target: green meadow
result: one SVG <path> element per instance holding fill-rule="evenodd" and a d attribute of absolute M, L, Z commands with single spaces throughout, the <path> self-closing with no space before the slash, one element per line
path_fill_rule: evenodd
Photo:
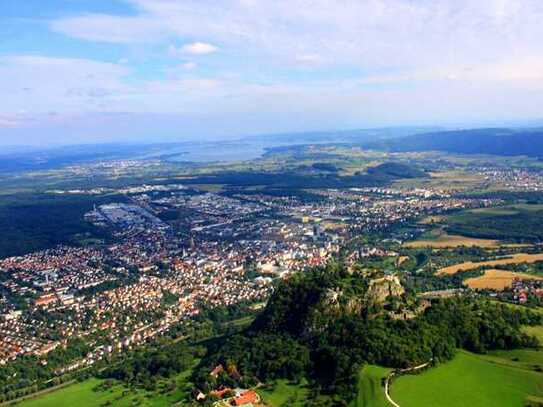
<path fill-rule="evenodd" d="M 259 390 L 260 395 L 263 397 L 264 402 L 274 407 L 281 407 L 285 406 L 296 407 L 302 407 L 306 405 L 308 389 L 304 384 L 292 384 L 285 380 L 278 380 L 272 384 L 269 388 Z"/>
<path fill-rule="evenodd" d="M 477 355 L 460 350 L 453 360 L 430 369 L 418 375 L 407 375 L 397 378 L 391 386 L 391 397 L 402 407 L 422 407 L 426 406 L 455 407 L 471 406 L 486 407 L 500 407 L 525 406 L 529 402 L 540 402 L 543 398 L 543 350 L 520 349 L 511 351 L 495 351 L 485 355 Z M 135 406 L 163 407 L 189 400 L 191 385 L 188 380 L 190 373 L 190 369 L 171 379 L 161 381 L 156 390 L 131 389 L 115 381 L 111 387 L 103 386 L 104 380 L 94 378 L 24 401 L 18 405 L 25 407 L 55 407 L 72 406 L 99 407 L 107 405 L 124 407 Z M 350 403 L 349 407 L 391 407 L 385 397 L 382 381 L 391 370 L 380 366 L 368 365 L 361 370 L 359 378 L 359 391 L 356 399 Z M 272 407 L 302 407 L 306 405 L 309 389 L 306 383 L 294 384 L 284 380 L 280 380 L 259 390 L 265 402 Z"/>
<path fill-rule="evenodd" d="M 515 354 L 510 352 L 503 352 L 492 355 L 481 356 L 462 351 L 451 361 L 430 369 L 418 375 L 406 375 L 394 380 L 391 390 L 391 398 L 403 407 L 437 406 L 444 407 L 466 407 L 470 406 L 487 407 L 502 407 L 524 406 L 529 397 L 536 399 L 543 396 L 543 374 L 536 371 L 527 364 L 527 360 L 535 355 L 522 352 L 540 352 L 534 351 L 519 351 Z M 520 357 L 525 358 L 524 362 L 520 362 Z"/>
<path fill-rule="evenodd" d="M 112 381 L 113 385 L 107 389 L 103 385 L 106 380 L 92 378 L 40 396 L 23 401 L 17 406 L 28 407 L 70 407 L 74 406 L 89 407 L 100 407 L 106 405 L 124 407 L 134 406 L 149 407 L 165 407 L 189 399 L 192 386 L 189 381 L 190 369 L 170 379 L 159 382 L 156 390 L 148 391 L 141 389 L 131 389 L 116 381 Z"/>
<path fill-rule="evenodd" d="M 391 406 L 385 398 L 384 388 L 381 383 L 383 378 L 385 378 L 390 371 L 390 369 L 372 365 L 367 365 L 361 371 L 359 379 L 359 389 L 357 397 L 350 405 L 350 407 L 387 407 Z"/>

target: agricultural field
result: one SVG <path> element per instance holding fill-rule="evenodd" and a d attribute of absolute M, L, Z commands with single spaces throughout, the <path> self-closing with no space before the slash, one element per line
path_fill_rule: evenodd
<path fill-rule="evenodd" d="M 444 215 L 430 215 L 432 216 L 428 216 L 420 220 L 418 223 L 424 225 L 430 225 L 444 221 L 446 218 L 446 216 Z"/>
<path fill-rule="evenodd" d="M 429 178 L 406 179 L 402 179 L 394 182 L 393 186 L 400 188 L 436 188 L 444 191 L 451 192 L 477 190 L 481 190 L 485 185 L 484 177 L 476 174 L 461 170 L 451 171 L 431 172 Z"/>
<path fill-rule="evenodd" d="M 482 289 L 503 290 L 512 286 L 513 279 L 530 280 L 535 280 L 533 279 L 541 280 L 543 278 L 524 273 L 521 273 L 503 270 L 490 269 L 484 271 L 484 275 L 482 276 L 467 279 L 463 282 L 472 289 Z"/>
<path fill-rule="evenodd" d="M 452 265 L 447 267 L 441 268 L 438 272 L 439 275 L 450 274 L 448 275 L 454 274 L 460 271 L 465 271 L 474 269 L 485 266 L 493 267 L 500 265 L 507 265 L 525 263 L 533 263 L 539 261 L 543 261 L 543 253 L 533 254 L 521 253 L 517 253 L 506 257 L 494 260 L 478 262 L 470 261 Z"/>
<path fill-rule="evenodd" d="M 526 401 L 529 397 L 538 398 L 543 396 L 543 374 L 530 369 L 524 368 L 518 363 L 509 363 L 509 359 L 505 359 L 507 352 L 502 353 L 503 358 L 496 356 L 481 356 L 462 351 L 459 351 L 456 357 L 451 361 L 426 371 L 418 375 L 406 375 L 395 380 L 391 389 L 391 398 L 403 407 L 433 406 L 448 407 L 470 406 L 487 407 L 499 407 L 524 406 Z"/>
<path fill-rule="evenodd" d="M 452 248 L 463 246 L 474 246 L 486 248 L 494 248 L 499 246 L 498 240 L 488 239 L 473 238 L 457 235 L 451 235 L 440 229 L 436 229 L 423 235 L 417 240 L 404 243 L 404 246 L 410 248 L 424 248 L 428 247 L 437 249 Z"/>
<path fill-rule="evenodd" d="M 383 386 L 381 385 L 382 379 L 386 377 L 390 370 L 379 366 L 367 365 L 361 371 L 359 380 L 357 397 L 350 405 L 350 407 L 388 407 L 392 405 L 386 400 Z"/>

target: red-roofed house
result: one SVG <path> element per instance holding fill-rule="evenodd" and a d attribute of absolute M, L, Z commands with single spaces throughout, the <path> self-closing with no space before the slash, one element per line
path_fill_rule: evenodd
<path fill-rule="evenodd" d="M 260 397 L 256 392 L 252 390 L 248 390 L 237 397 L 233 399 L 233 405 L 236 406 L 242 406 L 248 404 L 255 404 L 260 402 Z"/>

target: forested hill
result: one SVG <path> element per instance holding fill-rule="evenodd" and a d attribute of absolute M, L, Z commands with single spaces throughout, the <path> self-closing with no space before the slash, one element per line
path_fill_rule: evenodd
<path fill-rule="evenodd" d="M 543 129 L 528 129 L 524 130 L 497 128 L 480 129 L 434 132 L 386 140 L 382 140 L 364 144 L 365 148 L 384 150 L 396 152 L 421 151 L 440 151 L 463 154 L 487 154 L 507 156 L 522 155 L 537 157 L 543 157 Z"/>
<path fill-rule="evenodd" d="M 417 178 L 428 177 L 428 174 L 421 170 L 413 166 L 400 163 L 392 162 L 386 162 L 377 166 L 368 168 L 368 174 L 377 175 L 385 175 L 389 177 L 400 178 Z"/>
<path fill-rule="evenodd" d="M 541 314 L 469 298 L 458 298 L 434 301 L 428 308 L 411 293 L 404 292 L 398 280 L 382 277 L 380 272 L 373 270 L 348 271 L 341 263 L 332 263 L 327 266 L 291 276 L 289 280 L 279 283 L 263 312 L 245 332 L 229 337 L 218 343 L 202 361 L 193 379 L 197 387 L 206 392 L 222 387 L 250 386 L 283 378 L 296 382 L 308 379 L 313 389 L 314 405 L 346 406 L 355 397 L 360 369 L 365 364 L 376 364 L 389 367 L 403 367 L 414 366 L 431 360 L 435 362 L 448 360 L 454 355 L 456 347 L 476 352 L 485 352 L 492 349 L 507 349 L 538 346 L 538 340 L 523 333 L 520 327 L 541 323 Z M 393 318 L 399 310 L 413 313 L 412 319 Z M 211 377 L 210 372 L 218 366 L 224 367 L 224 373 Z"/>

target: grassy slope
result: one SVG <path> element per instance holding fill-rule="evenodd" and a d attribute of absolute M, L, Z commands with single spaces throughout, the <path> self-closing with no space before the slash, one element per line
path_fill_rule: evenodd
<path fill-rule="evenodd" d="M 191 387 L 188 381 L 191 372 L 191 368 L 178 375 L 175 379 L 177 386 L 173 392 L 162 392 L 158 390 L 154 392 L 149 392 L 142 390 L 132 390 L 120 384 L 114 385 L 111 389 L 104 391 L 94 391 L 93 389 L 102 383 L 104 380 L 94 378 L 84 381 L 36 398 L 27 400 L 17 405 L 24 407 L 69 407 L 73 406 L 86 407 L 99 407 L 110 401 L 113 406 L 125 407 L 136 405 L 154 407 L 165 407 L 181 400 L 186 400 L 190 395 Z M 159 384 L 164 384 L 167 382 L 163 382 Z"/>
<path fill-rule="evenodd" d="M 74 405 L 85 406 L 99 406 L 109 401 L 113 402 L 117 405 L 121 406 L 130 404 L 128 398 L 124 398 L 121 400 L 116 400 L 116 398 L 122 395 L 123 390 L 121 386 L 115 386 L 109 391 L 93 391 L 93 389 L 103 381 L 93 378 L 77 384 L 71 385 L 65 388 L 45 395 L 37 398 L 28 400 L 19 405 L 26 407 L 54 407 Z"/>
<path fill-rule="evenodd" d="M 527 326 L 523 328 L 523 331 L 529 335 L 531 335 L 537 337 L 537 338 L 542 345 L 543 343 L 543 326 L 539 325 L 537 326 Z"/>
<path fill-rule="evenodd" d="M 432 406 L 449 407 L 476 406 L 480 407 L 523 406 L 527 395 L 543 396 L 543 374 L 504 363 L 495 363 L 491 357 L 480 356 L 460 351 L 454 360 L 418 375 L 404 376 L 396 380 L 393 385 L 391 395 L 402 407 L 411 407 Z"/>
<path fill-rule="evenodd" d="M 384 389 L 381 384 L 381 380 L 389 373 L 390 369 L 384 368 L 379 366 L 367 365 L 361 370 L 359 381 L 359 390 L 357 398 L 350 404 L 350 407 L 386 407 L 390 406 L 385 397 Z"/>
<path fill-rule="evenodd" d="M 259 390 L 259 392 L 262 396 L 265 402 L 269 404 L 273 407 L 281 407 L 285 406 L 296 407 L 301 407 L 305 405 L 305 401 L 309 390 L 302 385 L 291 384 L 285 380 L 279 380 L 273 384 L 274 386 L 272 390 Z"/>

